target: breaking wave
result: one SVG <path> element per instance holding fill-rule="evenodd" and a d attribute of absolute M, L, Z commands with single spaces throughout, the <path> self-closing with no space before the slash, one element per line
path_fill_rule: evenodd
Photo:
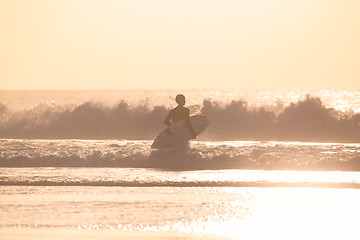
<path fill-rule="evenodd" d="M 204 100 L 201 106 L 191 106 L 192 114 L 201 113 L 207 116 L 210 122 L 208 129 L 198 138 L 202 140 L 263 140 L 329 142 L 360 142 L 360 113 L 342 112 L 325 106 L 318 97 L 307 96 L 302 100 L 286 106 L 280 103 L 275 106 L 250 107 L 246 101 L 240 100 L 225 104 L 209 100 Z M 61 106 L 54 104 L 40 104 L 26 110 L 14 111 L 0 103 L 0 138 L 43 139 L 153 139 L 164 127 L 163 121 L 169 109 L 164 106 L 149 107 L 145 104 L 134 106 L 121 102 L 112 106 L 106 106 L 98 102 L 86 102 L 77 106 L 67 105 Z"/>

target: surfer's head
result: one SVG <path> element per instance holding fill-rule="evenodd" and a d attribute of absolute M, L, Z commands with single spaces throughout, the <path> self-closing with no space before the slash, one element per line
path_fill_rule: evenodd
<path fill-rule="evenodd" d="M 185 96 L 181 94 L 178 94 L 175 99 L 176 103 L 179 105 L 184 106 L 185 104 Z"/>

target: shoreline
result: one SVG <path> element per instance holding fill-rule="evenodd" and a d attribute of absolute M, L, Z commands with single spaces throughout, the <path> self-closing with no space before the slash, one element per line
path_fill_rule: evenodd
<path fill-rule="evenodd" d="M 186 239 L 190 240 L 201 239 L 207 239 L 211 240 L 222 239 L 231 239 L 229 238 L 224 238 L 215 236 L 208 234 L 182 233 L 170 231 L 166 232 L 148 231 L 129 231 L 107 230 L 93 230 L 61 229 L 0 229 L 0 238 L 3 240 L 20 240 L 24 239 L 29 240 L 46 240 L 50 239 L 55 240 L 60 240 L 64 239 L 69 240 L 100 239 L 108 240 L 117 239 L 133 239 L 137 240 L 156 239 L 164 240 L 167 239 Z"/>
<path fill-rule="evenodd" d="M 12 182 L 0 181 L 0 186 L 13 186 L 36 187 L 104 187 L 170 187 L 220 187 L 253 188 L 324 188 L 347 189 L 360 189 L 360 183 L 353 183 L 349 182 L 345 183 L 336 183 L 314 182 L 246 182 L 194 182 L 161 182 L 155 183 L 139 182 L 133 183 L 135 182 L 122 182 L 114 183 L 113 181 L 101 182 L 66 182 L 60 183 L 41 181 L 43 182 L 30 182 L 24 181 Z"/>

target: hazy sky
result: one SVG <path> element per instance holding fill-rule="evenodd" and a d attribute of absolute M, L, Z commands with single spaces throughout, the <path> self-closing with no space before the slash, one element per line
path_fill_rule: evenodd
<path fill-rule="evenodd" d="M 0 0 L 0 89 L 62 89 L 159 88 L 310 88 L 360 88 L 360 0 L 354 0 L 164 0 Z"/>

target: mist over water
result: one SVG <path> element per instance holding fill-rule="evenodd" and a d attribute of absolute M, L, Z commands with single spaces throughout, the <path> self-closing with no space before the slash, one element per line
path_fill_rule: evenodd
<path fill-rule="evenodd" d="M 290 105 L 280 109 L 275 106 L 274 110 L 268 110 L 264 107 L 254 108 L 249 108 L 246 101 L 234 101 L 223 107 L 216 103 L 205 100 L 201 112 L 207 116 L 212 124 L 211 131 L 215 139 L 228 140 L 265 140 L 296 141 L 343 142 L 356 142 L 360 141 L 360 114 L 346 113 L 324 106 L 320 98 L 313 97 L 309 95 L 306 98 Z"/>
<path fill-rule="evenodd" d="M 210 122 L 209 128 L 197 139 L 210 141 L 215 140 L 307 141 L 314 142 L 360 142 L 360 115 L 357 111 L 360 94 L 350 92 L 346 95 L 342 91 L 332 95 L 339 100 L 329 104 L 329 94 L 322 94 L 322 97 L 296 93 L 289 95 L 282 94 L 271 96 L 267 93 L 259 94 L 245 94 L 227 92 L 209 91 L 196 95 L 195 91 L 187 94 L 187 105 L 190 109 L 192 114 L 205 114 Z M 129 92 L 123 91 L 123 97 L 116 98 L 116 92 L 98 91 L 75 101 L 77 95 L 71 95 L 67 91 L 62 98 L 60 92 L 54 95 L 55 102 L 49 95 L 44 98 L 32 98 L 33 104 L 23 108 L 15 107 L 16 103 L 10 104 L 9 97 L 0 99 L 0 119 L 0 138 L 57 139 L 138 139 L 142 140 L 154 138 L 165 126 L 163 122 L 174 101 L 171 97 L 175 92 L 148 92 L 141 98 L 141 91 Z"/>

